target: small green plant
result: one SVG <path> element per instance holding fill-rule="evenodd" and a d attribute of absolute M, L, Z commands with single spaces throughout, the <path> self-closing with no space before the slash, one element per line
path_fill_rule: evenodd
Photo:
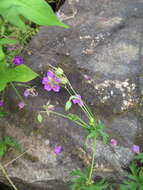
<path fill-rule="evenodd" d="M 87 118 L 86 122 L 77 115 L 76 114 L 66 113 L 65 114 L 54 111 L 54 106 L 49 104 L 49 102 L 45 105 L 43 106 L 43 110 L 38 113 L 37 120 L 40 122 L 44 121 L 43 120 L 42 113 L 46 113 L 47 115 L 54 114 L 56 115 L 70 120 L 77 124 L 77 126 L 81 127 L 86 131 L 87 135 L 85 144 L 87 144 L 87 142 L 90 138 L 92 141 L 92 159 L 91 164 L 88 169 L 84 171 L 84 173 L 79 170 L 72 172 L 71 176 L 77 176 L 73 180 L 74 183 L 72 187 L 72 190 L 104 190 L 107 186 L 107 184 L 103 180 L 97 183 L 94 183 L 93 178 L 93 174 L 95 162 L 96 152 L 96 142 L 97 138 L 102 138 L 104 143 L 106 143 L 108 139 L 108 135 L 104 131 L 105 126 L 104 125 L 101 121 L 97 120 L 81 97 L 73 88 L 70 82 L 66 76 L 61 68 L 56 68 L 52 66 L 51 65 L 51 70 L 48 71 L 47 76 L 43 78 L 42 83 L 44 85 L 44 89 L 48 91 L 52 90 L 56 92 L 59 92 L 61 87 L 65 88 L 69 94 L 69 98 L 65 105 L 65 111 L 68 112 L 71 108 L 73 104 L 77 104 L 82 110 L 85 114 L 86 119 Z"/>
<path fill-rule="evenodd" d="M 13 82 L 27 82 L 32 80 L 38 76 L 38 74 L 32 71 L 27 65 L 23 64 L 23 60 L 20 56 L 16 56 L 16 54 L 20 54 L 26 44 L 27 40 L 35 33 L 35 30 L 32 30 L 30 26 L 32 22 L 38 25 L 51 26 L 59 26 L 63 27 L 68 28 L 68 26 L 61 22 L 54 13 L 51 8 L 49 4 L 44 1 L 46 0 L 28 0 L 30 1 L 24 0 L 1 0 L 0 5 L 0 92 L 2 91 L 10 84 L 16 93 L 19 97 L 18 92 L 14 86 Z M 7 48 L 9 45 L 18 46 L 20 42 L 20 46 L 14 50 L 8 52 Z M 20 98 L 22 103 L 24 101 Z M 14 37 L 16 39 L 10 39 Z M 17 29 L 14 28 L 17 27 Z"/>
<path fill-rule="evenodd" d="M 143 167 L 139 168 L 141 167 L 139 167 L 134 163 L 133 162 L 129 168 L 130 170 L 129 176 L 128 174 L 127 177 L 128 179 L 123 182 L 125 184 L 121 185 L 121 186 L 120 190 L 143 190 Z"/>
<path fill-rule="evenodd" d="M 141 164 L 142 162 L 143 164 L 143 153 L 141 153 L 137 154 L 134 158 L 135 160 L 139 160 Z"/>
<path fill-rule="evenodd" d="M 17 150 L 18 151 L 22 150 L 21 149 L 19 144 L 18 143 L 13 137 L 9 136 L 5 136 L 3 140 L 0 141 L 0 157 L 3 157 L 7 152 L 10 148 L 13 148 Z"/>
<path fill-rule="evenodd" d="M 80 170 L 78 170 L 72 171 L 70 175 L 72 177 L 71 180 L 73 184 L 71 187 L 71 190 L 105 190 L 108 186 L 107 182 L 106 182 L 103 180 L 98 181 L 98 182 L 91 181 L 90 184 L 88 179 L 90 172 L 90 168 L 85 169 L 82 173 Z"/>

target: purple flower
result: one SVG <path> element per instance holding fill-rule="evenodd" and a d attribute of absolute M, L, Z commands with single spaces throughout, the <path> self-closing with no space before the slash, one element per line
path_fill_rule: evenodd
<path fill-rule="evenodd" d="M 78 94 L 77 94 L 75 99 L 72 100 L 74 104 L 78 104 L 79 106 L 83 106 L 83 102 L 80 95 Z"/>
<path fill-rule="evenodd" d="M 23 58 L 20 56 L 15 56 L 13 60 L 13 64 L 18 65 L 16 66 L 23 64 Z"/>
<path fill-rule="evenodd" d="M 139 154 L 140 152 L 140 147 L 137 145 L 133 145 L 132 148 L 132 152 L 135 153 Z"/>
<path fill-rule="evenodd" d="M 31 94 L 30 93 L 29 89 L 26 89 L 24 92 L 24 96 L 27 97 Z"/>
<path fill-rule="evenodd" d="M 117 140 L 115 139 L 111 139 L 110 144 L 114 146 L 117 146 Z"/>
<path fill-rule="evenodd" d="M 3 100 L 0 100 L 0 106 L 1 108 L 4 104 Z"/>
<path fill-rule="evenodd" d="M 48 91 L 54 90 L 52 91 L 59 92 L 60 90 L 60 85 L 59 87 L 60 79 L 55 76 L 52 70 L 51 72 L 50 69 L 47 73 L 47 76 L 45 77 L 43 77 L 42 84 L 44 84 L 44 89 Z"/>
<path fill-rule="evenodd" d="M 61 153 L 62 149 L 62 147 L 61 146 L 57 146 L 54 148 L 54 152 L 57 154 Z"/>
<path fill-rule="evenodd" d="M 20 102 L 18 105 L 18 106 L 20 110 L 24 108 L 25 104 L 24 102 Z"/>

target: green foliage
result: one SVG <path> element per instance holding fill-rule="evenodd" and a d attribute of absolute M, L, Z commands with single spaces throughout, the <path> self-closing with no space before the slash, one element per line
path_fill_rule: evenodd
<path fill-rule="evenodd" d="M 0 45 L 10 44 L 14 44 L 18 43 L 18 41 L 13 39 L 6 38 L 2 38 L 1 40 L 0 38 Z"/>
<path fill-rule="evenodd" d="M 20 146 L 14 138 L 10 136 L 5 136 L 3 140 L 0 141 L 0 157 L 4 156 L 8 150 L 8 149 L 12 147 L 13 148 L 14 148 L 18 151 L 22 150 L 21 149 L 21 147 Z"/>
<path fill-rule="evenodd" d="M 72 171 L 71 174 L 72 179 L 71 180 L 73 184 L 71 187 L 71 190 L 105 190 L 108 186 L 108 184 L 103 180 L 101 180 L 97 182 L 88 183 L 88 179 L 90 171 L 90 168 L 86 168 L 88 169 L 84 170 L 84 172 L 82 172 L 79 170 Z"/>
<path fill-rule="evenodd" d="M 43 120 L 43 118 L 41 114 L 39 113 L 37 117 L 37 120 L 41 123 Z"/>
<path fill-rule="evenodd" d="M 74 99 L 76 99 L 76 96 L 70 96 L 69 100 L 66 102 L 65 107 L 65 111 L 69 111 L 69 110 L 72 106 L 72 102 L 70 102 Z"/>
<path fill-rule="evenodd" d="M 37 77 L 39 75 L 34 72 L 27 66 L 23 64 L 18 66 L 14 68 L 10 68 L 6 66 L 6 64 L 5 59 L 4 61 L 0 61 L 0 91 L 4 90 L 4 89 L 8 83 L 13 82 L 27 82 Z"/>
<path fill-rule="evenodd" d="M 7 83 L 14 82 L 27 82 L 37 77 L 38 75 L 34 72 L 27 66 L 23 64 L 14 68 L 10 68 L 6 62 L 5 57 L 5 55 L 1 46 L 0 47 L 0 91 L 4 90 L 5 86 L 6 88 Z M 10 43 L 14 44 L 18 42 L 15 40 L 8 39 L 2 38 L 0 41 L 1 44 L 5 44 Z"/>
<path fill-rule="evenodd" d="M 142 164 L 143 162 L 143 153 L 141 153 L 137 154 L 134 158 L 134 159 L 139 160 Z"/>
<path fill-rule="evenodd" d="M 107 143 L 109 136 L 108 134 L 104 132 L 105 126 L 101 121 L 98 121 L 98 122 L 93 118 L 90 119 L 93 121 L 90 121 L 90 128 L 87 129 L 88 133 L 89 133 L 87 137 L 87 139 L 92 138 L 101 137 L 104 143 Z"/>
<path fill-rule="evenodd" d="M 127 176 L 128 178 L 129 179 L 125 180 L 123 186 L 122 184 L 120 190 L 143 190 L 143 168 L 138 168 L 136 164 L 134 163 L 132 163 L 130 167 L 130 171 L 131 173 Z"/>
<path fill-rule="evenodd" d="M 67 101 L 65 105 L 65 111 L 67 111 L 71 108 L 72 104 L 71 101 Z"/>
<path fill-rule="evenodd" d="M 0 118 L 5 116 L 9 113 L 3 111 L 0 111 Z"/>
<path fill-rule="evenodd" d="M 59 20 L 53 12 L 50 6 L 43 0 L 27 0 L 1 0 L 0 5 L 0 13 L 3 17 L 4 19 L 8 20 L 11 24 L 21 28 L 25 28 L 25 24 L 22 17 L 20 16 L 22 16 L 35 23 L 39 25 L 52 26 L 56 25 L 57 26 L 61 26 L 67 28 L 69 27 L 60 21 Z"/>

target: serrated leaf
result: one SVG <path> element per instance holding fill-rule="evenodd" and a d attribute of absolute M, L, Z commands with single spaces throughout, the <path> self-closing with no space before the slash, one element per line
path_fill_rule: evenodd
<path fill-rule="evenodd" d="M 87 139 L 93 138 L 97 137 L 97 133 L 94 131 L 90 133 L 87 137 Z"/>
<path fill-rule="evenodd" d="M 38 114 L 37 119 L 40 123 L 42 122 L 43 118 L 41 114 Z"/>

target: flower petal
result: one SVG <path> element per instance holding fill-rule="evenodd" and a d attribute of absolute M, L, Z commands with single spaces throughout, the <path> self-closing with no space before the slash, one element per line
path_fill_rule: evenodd
<path fill-rule="evenodd" d="M 75 104 L 79 103 L 79 100 L 78 99 L 74 99 L 71 101 Z"/>
<path fill-rule="evenodd" d="M 133 145 L 132 148 L 132 152 L 135 153 L 139 154 L 140 152 L 140 147 L 137 145 Z"/>
<path fill-rule="evenodd" d="M 53 91 L 58 92 L 60 91 L 60 86 L 58 84 L 54 84 L 54 85 L 53 89 L 52 87 Z"/>
<path fill-rule="evenodd" d="M 54 77 L 54 72 L 50 70 L 47 72 L 47 77 L 55 78 Z"/>
<path fill-rule="evenodd" d="M 54 148 L 54 152 L 57 154 L 61 153 L 62 149 L 62 147 L 61 146 L 57 146 Z"/>
<path fill-rule="evenodd" d="M 51 84 L 46 84 L 45 86 L 44 84 L 44 89 L 48 91 L 51 91 L 52 89 L 50 85 Z"/>
<path fill-rule="evenodd" d="M 46 85 L 49 81 L 47 77 L 43 77 L 42 84 L 45 84 Z"/>
<path fill-rule="evenodd" d="M 60 79 L 55 77 L 54 80 L 56 82 L 60 83 L 62 81 Z"/>

